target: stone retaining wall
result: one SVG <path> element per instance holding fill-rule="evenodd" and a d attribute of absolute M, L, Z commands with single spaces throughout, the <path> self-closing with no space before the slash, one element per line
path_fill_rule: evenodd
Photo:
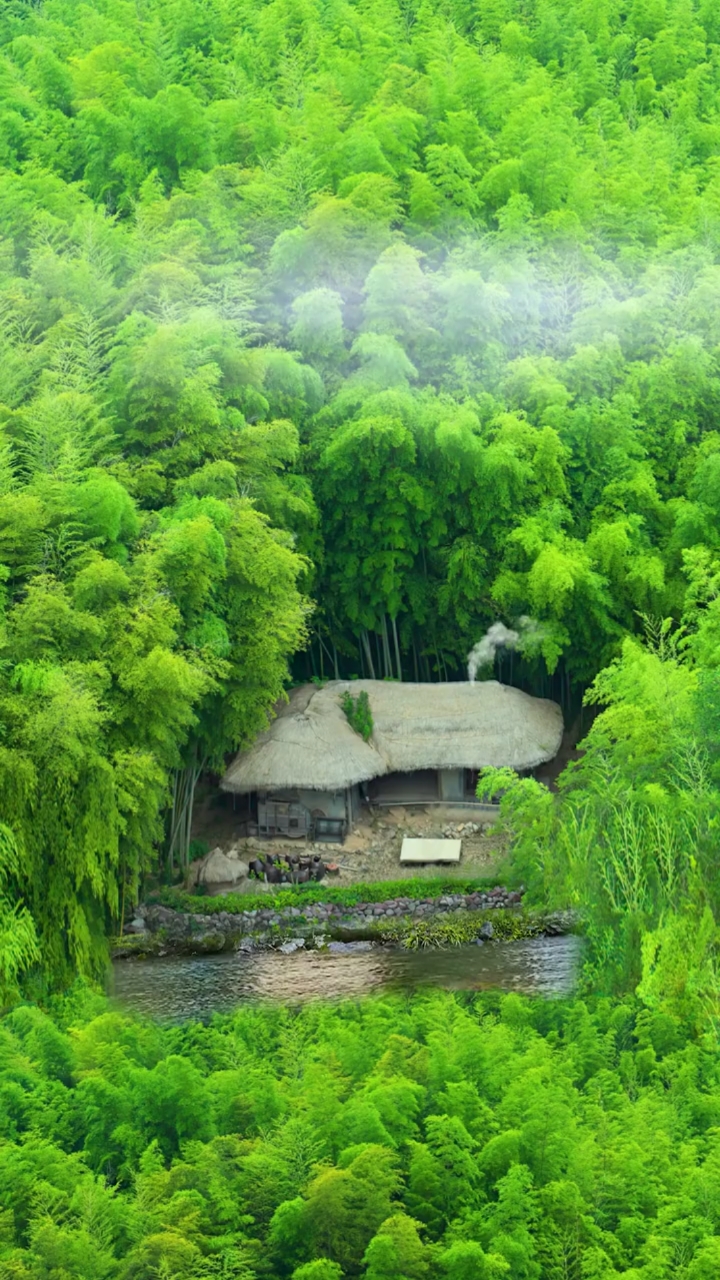
<path fill-rule="evenodd" d="M 159 905 L 140 906 L 127 936 L 117 940 L 114 957 L 136 954 L 187 954 L 212 953 L 229 950 L 254 950 L 280 945 L 287 936 L 345 938 L 362 937 L 380 940 L 391 922 L 412 924 L 423 919 L 451 919 L 454 914 L 478 913 L 478 933 L 493 911 L 508 910 L 521 914 L 522 894 L 498 888 L 466 894 L 460 893 L 422 899 L 398 897 L 377 903 L 361 903 L 349 909 L 332 903 L 317 903 L 275 911 L 272 906 L 236 913 L 190 914 Z M 577 924 L 569 912 L 528 918 L 527 934 L 570 932 Z"/>

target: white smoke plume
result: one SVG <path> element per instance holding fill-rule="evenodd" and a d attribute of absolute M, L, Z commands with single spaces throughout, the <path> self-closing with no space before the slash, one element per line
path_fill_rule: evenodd
<path fill-rule="evenodd" d="M 478 672 L 484 668 L 494 664 L 496 653 L 499 648 L 513 649 L 523 649 L 537 646 L 543 636 L 543 628 L 537 621 L 527 616 L 522 616 L 518 621 L 516 630 L 508 628 L 501 622 L 493 623 L 479 642 L 473 647 L 468 656 L 468 678 L 471 683 L 475 682 Z"/>
<path fill-rule="evenodd" d="M 468 657 L 468 678 L 471 683 L 475 681 L 478 671 L 485 667 L 493 665 L 497 649 L 501 647 L 514 649 L 520 640 L 519 632 L 510 629 L 500 622 L 496 622 L 490 626 L 484 637 L 473 647 Z"/>

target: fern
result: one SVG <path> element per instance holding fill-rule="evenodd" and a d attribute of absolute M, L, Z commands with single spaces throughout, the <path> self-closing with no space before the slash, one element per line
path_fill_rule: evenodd
<path fill-rule="evenodd" d="M 6 893 L 8 882 L 19 878 L 22 870 L 20 854 L 12 830 L 0 823 L 0 1001 L 6 1005 L 19 996 L 19 980 L 24 973 L 40 960 L 40 949 L 34 920 L 21 901 L 11 902 Z"/>
<path fill-rule="evenodd" d="M 50 359 L 50 375 L 60 389 L 96 393 L 104 378 L 108 367 L 108 353 L 109 337 L 108 332 L 93 313 L 84 308 L 64 318 L 58 329 L 57 341 Z"/>
<path fill-rule="evenodd" d="M 88 539 L 85 535 L 82 525 L 76 521 L 68 520 L 61 523 L 46 534 L 43 547 L 41 567 L 43 572 L 62 581 L 70 580 L 92 557 L 94 546 L 97 540 Z"/>
<path fill-rule="evenodd" d="M 640 611 L 636 611 L 643 625 L 646 647 L 662 661 L 679 661 L 684 646 L 685 630 L 682 626 L 677 628 L 672 618 L 662 618 Z"/>
<path fill-rule="evenodd" d="M 29 481 L 39 474 L 48 474 L 68 483 L 77 482 L 88 468 L 101 462 L 113 453 L 114 436 L 107 423 L 98 414 L 97 406 L 86 393 L 73 390 L 54 394 L 44 393 L 36 397 L 20 417 L 22 436 L 17 452 L 25 479 Z"/>
<path fill-rule="evenodd" d="M 15 488 L 16 480 L 15 464 L 11 442 L 0 435 L 0 497 L 9 493 Z"/>

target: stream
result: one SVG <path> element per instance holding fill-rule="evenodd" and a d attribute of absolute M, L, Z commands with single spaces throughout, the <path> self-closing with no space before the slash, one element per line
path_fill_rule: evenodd
<path fill-rule="evenodd" d="M 205 1020 L 217 1012 L 228 1012 L 241 1001 L 268 1000 L 296 1003 L 316 999 L 358 998 L 381 990 L 411 990 L 424 987 L 463 990 L 499 989 L 549 997 L 571 994 L 576 979 L 583 942 L 575 934 L 443 949 L 410 951 L 400 948 L 375 947 L 368 943 L 332 944 L 327 951 L 232 953 L 199 957 L 189 956 L 116 961 L 109 993 L 121 1007 L 165 1021 Z"/>

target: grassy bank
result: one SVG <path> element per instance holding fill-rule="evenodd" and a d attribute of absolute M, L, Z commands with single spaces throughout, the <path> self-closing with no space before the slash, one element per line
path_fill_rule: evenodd
<path fill-rule="evenodd" d="M 216 897 L 188 893 L 176 888 L 168 888 L 152 893 L 147 900 L 149 905 L 159 904 L 185 913 L 209 915 L 222 912 L 234 914 L 270 908 L 279 912 L 295 907 L 301 908 L 314 904 L 332 904 L 351 909 L 362 903 L 378 903 L 402 897 L 414 900 L 433 899 L 445 895 L 488 891 L 503 883 L 496 873 L 489 879 L 474 878 L 466 879 L 445 876 L 429 879 L 420 878 L 357 884 L 342 887 L 324 883 L 281 888 L 260 893 L 231 893 Z"/>
<path fill-rule="evenodd" d="M 416 920 L 402 919 L 380 924 L 377 929 L 377 937 L 385 942 L 399 945 L 408 950 L 437 949 L 467 945 L 477 940 L 484 925 L 492 925 L 492 939 L 496 941 L 509 941 L 540 936 L 545 932 L 546 918 L 545 913 L 508 910 L 460 913 L 445 917 Z"/>

